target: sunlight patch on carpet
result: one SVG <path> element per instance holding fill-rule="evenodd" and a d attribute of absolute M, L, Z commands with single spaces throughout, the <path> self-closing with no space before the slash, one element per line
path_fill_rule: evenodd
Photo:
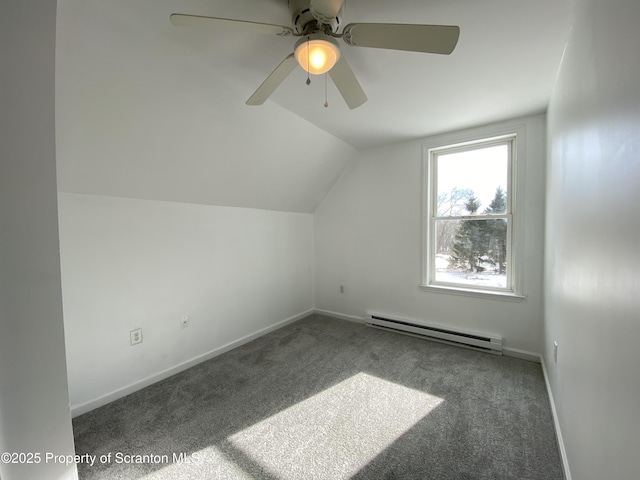
<path fill-rule="evenodd" d="M 443 399 L 364 373 L 359 373 L 340 383 L 253 425 L 229 437 L 229 441 L 246 456 L 276 477 L 283 480 L 297 480 L 311 477 L 312 472 L 325 472 L 325 478 L 349 478 L 366 465 L 441 403 Z"/>

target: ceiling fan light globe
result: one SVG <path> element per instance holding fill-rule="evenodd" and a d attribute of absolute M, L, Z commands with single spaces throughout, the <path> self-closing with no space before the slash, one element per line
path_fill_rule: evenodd
<path fill-rule="evenodd" d="M 295 55 L 296 59 L 302 68 L 311 74 L 323 74 L 331 70 L 340 57 L 340 50 L 336 42 L 330 41 L 331 39 L 318 38 L 312 39 L 303 38 L 298 43 L 295 50 Z"/>

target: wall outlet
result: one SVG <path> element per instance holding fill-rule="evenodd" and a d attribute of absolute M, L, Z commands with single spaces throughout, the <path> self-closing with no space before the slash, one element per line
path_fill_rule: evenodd
<path fill-rule="evenodd" d="M 180 327 L 181 329 L 185 329 L 188 328 L 189 324 L 189 316 L 185 314 L 186 315 L 182 315 L 180 319 Z"/>
<path fill-rule="evenodd" d="M 344 285 L 340 285 L 339 290 L 341 294 L 344 294 L 345 292 L 345 287 Z"/>
<path fill-rule="evenodd" d="M 553 343 L 554 348 L 553 349 L 553 353 L 554 363 L 557 363 L 558 348 L 558 344 L 555 340 Z"/>
<path fill-rule="evenodd" d="M 142 343 L 142 330 L 143 329 L 139 328 L 130 331 L 130 341 L 132 346 L 137 344 Z"/>

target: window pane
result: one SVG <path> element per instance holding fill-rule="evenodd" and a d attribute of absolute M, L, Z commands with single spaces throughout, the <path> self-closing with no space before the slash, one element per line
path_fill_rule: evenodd
<path fill-rule="evenodd" d="M 498 288 L 507 288 L 507 219 L 468 219 L 466 220 L 437 220 L 435 227 L 435 281 L 449 283 Z"/>
<path fill-rule="evenodd" d="M 437 216 L 452 216 L 497 213 L 506 213 L 507 200 L 509 152 L 509 144 L 488 147 L 448 154 L 437 155 Z"/>

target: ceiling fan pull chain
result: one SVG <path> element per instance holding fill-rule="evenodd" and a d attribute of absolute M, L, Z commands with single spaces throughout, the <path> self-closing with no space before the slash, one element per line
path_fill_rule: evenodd
<path fill-rule="evenodd" d="M 311 84 L 310 75 L 310 37 L 308 37 L 307 40 L 307 52 L 308 56 L 307 61 L 307 76 L 306 85 L 310 85 Z"/>
<path fill-rule="evenodd" d="M 327 73 L 324 74 L 325 86 L 325 99 L 324 106 L 325 108 L 329 106 L 328 101 L 327 81 Z"/>

